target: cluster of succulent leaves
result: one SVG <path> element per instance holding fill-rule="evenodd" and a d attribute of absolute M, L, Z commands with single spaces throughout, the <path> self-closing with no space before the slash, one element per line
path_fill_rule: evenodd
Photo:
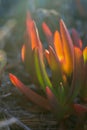
<path fill-rule="evenodd" d="M 72 114 L 81 114 L 87 112 L 87 108 L 85 105 L 76 103 L 75 100 L 79 96 L 82 100 L 87 101 L 87 47 L 83 48 L 82 42 L 78 35 L 78 34 L 75 29 L 72 29 L 72 35 L 71 37 L 63 21 L 64 20 L 60 20 L 60 31 L 56 30 L 54 34 L 53 34 L 45 22 L 41 25 L 46 36 L 48 44 L 48 49 L 44 48 L 42 43 L 41 42 L 35 22 L 34 22 L 31 17 L 29 13 L 27 16 L 26 23 L 26 35 L 25 42 L 23 45 L 22 49 L 22 53 L 21 53 L 24 64 L 27 71 L 31 77 L 34 84 L 42 89 L 45 94 L 44 96 L 38 94 L 30 88 L 23 84 L 17 77 L 12 74 L 10 74 L 10 78 L 13 84 L 31 101 L 43 108 L 54 113 L 56 116 L 58 120 L 64 119 Z M 51 74 L 48 73 L 47 68 L 50 69 Z"/>

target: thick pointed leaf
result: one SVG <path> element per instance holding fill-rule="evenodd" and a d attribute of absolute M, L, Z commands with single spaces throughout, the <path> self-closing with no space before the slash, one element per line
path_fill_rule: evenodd
<path fill-rule="evenodd" d="M 50 110 L 50 106 L 48 100 L 41 96 L 36 93 L 28 87 L 23 84 L 17 77 L 12 74 L 9 74 L 10 79 L 14 86 L 18 88 L 29 100 L 43 108 L 47 110 Z"/>
<path fill-rule="evenodd" d="M 27 14 L 26 25 L 26 29 L 27 27 L 25 37 L 25 42 L 22 48 L 21 52 L 21 56 L 24 63 L 26 69 L 29 74 L 32 75 L 30 74 L 34 75 L 33 72 L 34 68 L 33 63 L 33 57 L 32 50 L 35 46 L 37 47 L 37 43 L 35 41 L 33 44 L 34 44 L 36 45 L 33 45 L 33 48 L 32 47 L 32 39 L 31 34 L 34 35 L 35 35 L 35 31 L 34 23 L 29 13 Z M 34 29 L 33 28 L 34 31 L 32 31 L 32 29 L 33 27 Z"/>
<path fill-rule="evenodd" d="M 54 51 L 50 45 L 49 47 L 49 51 L 46 50 L 45 53 L 47 60 L 52 72 L 52 77 L 53 87 L 54 85 L 55 89 L 59 87 L 58 86 L 60 85 L 60 82 L 63 82 L 63 76 L 61 68 L 61 65 L 58 58 L 57 57 Z"/>
<path fill-rule="evenodd" d="M 59 72 L 61 67 L 59 66 L 61 66 L 59 60 L 56 55 L 52 47 L 50 46 L 49 45 L 49 50 L 47 51 L 48 50 L 45 51 L 46 57 L 48 61 L 49 65 L 52 70 L 57 70 L 58 68 Z"/>
<path fill-rule="evenodd" d="M 83 85 L 80 92 L 80 96 L 82 99 L 83 100 L 86 102 L 87 102 L 87 61 L 84 65 L 84 69 L 83 72 L 84 70 L 83 79 Z"/>
<path fill-rule="evenodd" d="M 30 74 L 28 75 L 32 76 L 32 81 L 35 83 L 37 83 L 37 80 L 35 72 L 35 67 L 33 63 L 34 63 L 33 49 L 32 51 L 31 48 L 30 49 L 29 44 L 24 44 L 21 50 L 21 54 L 22 60 L 24 64 L 26 71 Z"/>
<path fill-rule="evenodd" d="M 41 52 L 42 54 L 43 48 L 42 50 L 42 45 L 40 40 L 37 28 L 29 13 L 27 15 L 26 24 L 27 30 L 25 39 L 25 43 L 22 48 L 21 55 L 22 55 L 22 59 L 24 63 L 26 69 L 29 74 L 32 75 L 33 78 L 32 78 L 35 84 L 36 82 L 37 84 L 37 80 L 35 72 L 34 58 L 33 51 L 35 48 L 39 48 L 39 49 Z"/>
<path fill-rule="evenodd" d="M 72 82 L 69 94 L 69 99 L 72 100 L 77 96 L 81 88 L 82 86 L 83 88 L 83 77 L 84 79 L 83 74 L 84 70 L 83 69 L 84 61 L 83 60 L 83 56 L 82 52 L 79 48 L 75 47 L 74 50 L 74 62 L 73 66 L 74 64 L 73 77 Z"/>
<path fill-rule="evenodd" d="M 63 83 L 61 81 L 60 84 L 58 88 L 58 92 L 57 95 L 58 93 L 58 98 L 61 105 L 64 105 L 66 101 L 66 90 L 65 92 L 66 89 L 63 85 Z"/>
<path fill-rule="evenodd" d="M 87 47 L 85 47 L 83 51 L 84 62 L 86 63 L 87 61 Z"/>
<path fill-rule="evenodd" d="M 63 45 L 61 39 L 60 34 L 57 30 L 54 34 L 54 45 L 55 51 L 60 62 L 63 62 L 64 58 Z"/>
<path fill-rule="evenodd" d="M 36 72 L 38 80 L 40 84 L 44 91 L 45 91 L 46 86 L 52 87 L 52 85 L 49 78 L 47 73 L 46 70 L 43 58 L 43 56 L 38 49 L 35 49 L 34 54 L 34 56 L 35 60 L 34 58 L 35 62 Z"/>
<path fill-rule="evenodd" d="M 87 113 L 87 107 L 81 104 L 74 104 L 73 107 L 77 115 L 81 115 L 85 113 Z"/>
<path fill-rule="evenodd" d="M 31 42 L 32 50 L 37 47 L 39 47 L 39 49 L 42 48 L 42 47 L 39 36 L 38 31 L 38 30 L 35 23 L 34 22 L 31 18 L 29 14 L 26 21 L 27 29 L 28 36 L 30 37 Z"/>
<path fill-rule="evenodd" d="M 45 22 L 43 22 L 42 27 L 45 35 L 49 44 L 49 45 L 53 46 L 53 35 L 51 31 Z"/>
<path fill-rule="evenodd" d="M 82 48 L 82 42 L 76 30 L 74 29 L 72 29 L 72 36 L 73 42 L 75 46 L 80 48 L 81 50 Z"/>
<path fill-rule="evenodd" d="M 72 73 L 73 69 L 73 61 L 74 53 L 73 55 L 74 50 L 73 49 L 73 45 L 72 40 L 68 31 L 63 21 L 61 19 L 60 21 L 60 31 L 63 44 L 64 54 L 64 63 L 63 68 L 66 74 L 70 75 Z"/>

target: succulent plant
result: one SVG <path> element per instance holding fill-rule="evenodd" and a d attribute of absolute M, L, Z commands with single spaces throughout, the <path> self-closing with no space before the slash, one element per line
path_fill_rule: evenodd
<path fill-rule="evenodd" d="M 87 48 L 86 46 L 83 50 L 82 47 L 82 43 L 77 33 L 73 28 L 72 33 L 72 39 L 71 37 L 63 21 L 64 20 L 60 20 L 60 33 L 59 31 L 55 31 L 54 35 L 49 28 L 46 23 L 43 23 L 42 26 L 43 29 L 48 41 L 48 45 L 49 47 L 48 49 L 44 49 L 44 48 L 39 37 L 38 31 L 34 21 L 32 19 L 29 13 L 28 12 L 26 23 L 26 37 L 25 42 L 22 48 L 22 59 L 24 63 L 26 69 L 32 78 L 34 84 L 41 88 L 45 94 L 44 96 L 38 94 L 30 88 L 25 85 L 14 75 L 10 73 L 10 79 L 15 86 L 31 101 L 43 108 L 54 113 L 59 121 L 69 116 L 74 113 L 79 114 L 77 113 L 82 114 L 82 113 L 87 112 L 87 107 L 81 104 L 75 103 L 75 99 L 80 95 L 84 98 L 86 99 L 87 93 L 85 93 L 85 90 L 87 86 Z M 47 73 L 47 68 L 49 68 L 51 73 L 50 77 L 48 73 L 48 71 Z M 49 67 L 45 64 L 45 60 L 47 60 Z"/>

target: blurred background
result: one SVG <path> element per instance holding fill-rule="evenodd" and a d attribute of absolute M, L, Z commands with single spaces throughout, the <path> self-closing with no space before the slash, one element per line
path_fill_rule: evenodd
<path fill-rule="evenodd" d="M 15 46 L 17 45 L 21 46 L 20 45 L 23 40 L 23 35 L 25 28 L 26 13 L 28 10 L 31 14 L 36 23 L 40 33 L 41 40 L 44 42 L 44 36 L 41 25 L 42 25 L 42 22 L 45 21 L 54 33 L 54 30 L 59 29 L 59 19 L 62 18 L 69 29 L 74 28 L 76 29 L 83 40 L 84 44 L 87 44 L 85 43 L 87 40 L 87 33 L 86 35 L 87 26 L 86 22 L 87 22 L 87 0 L 48 0 L 0 0 L 0 39 L 0 48 L 3 48 L 8 46 L 7 43 L 10 39 L 11 43 L 12 41 L 11 46 L 15 42 Z M 14 33 L 9 33 L 12 31 Z M 10 47 L 10 43 L 9 42 L 9 47 Z"/>

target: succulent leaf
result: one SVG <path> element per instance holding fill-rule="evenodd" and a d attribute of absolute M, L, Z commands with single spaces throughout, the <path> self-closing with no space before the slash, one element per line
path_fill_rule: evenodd
<path fill-rule="evenodd" d="M 55 51 L 60 62 L 63 62 L 64 58 L 64 54 L 62 41 L 61 40 L 60 34 L 57 30 L 54 34 L 54 45 Z"/>
<path fill-rule="evenodd" d="M 45 22 L 43 22 L 42 25 L 43 30 L 49 44 L 49 45 L 53 46 L 53 35 L 51 31 Z"/>
<path fill-rule="evenodd" d="M 50 110 L 50 106 L 48 100 L 45 98 L 36 93 L 28 87 L 23 84 L 17 77 L 10 73 L 9 76 L 11 81 L 14 85 L 16 87 L 25 95 L 28 99 L 41 107 L 47 110 Z"/>
<path fill-rule="evenodd" d="M 81 114 L 82 116 L 82 114 L 87 112 L 87 107 L 81 104 L 74 104 L 73 106 L 76 113 L 77 114 L 80 116 Z"/>
<path fill-rule="evenodd" d="M 82 69 L 84 64 L 82 52 L 79 48 L 75 47 L 74 48 L 74 62 L 73 66 L 74 64 L 73 77 L 72 82 L 69 94 L 72 100 L 77 96 L 82 86 L 83 80 L 83 76 L 82 78 L 83 73 L 83 69 Z"/>
<path fill-rule="evenodd" d="M 83 51 L 84 63 L 86 63 L 87 61 L 87 47 L 85 47 Z"/>
<path fill-rule="evenodd" d="M 58 93 L 58 98 L 61 105 L 64 105 L 66 101 L 66 98 L 65 87 L 64 87 L 62 82 L 60 82 L 60 84 L 58 88 L 57 95 Z"/>
<path fill-rule="evenodd" d="M 43 59 L 43 57 L 39 50 L 37 49 L 36 48 L 34 52 L 35 64 L 36 72 L 39 83 L 40 81 L 41 86 L 45 92 L 45 90 L 46 86 L 50 86 L 48 87 L 52 88 L 52 85 L 47 74 L 45 66 Z"/>
<path fill-rule="evenodd" d="M 87 61 L 84 65 L 84 66 L 83 70 L 84 68 L 83 72 L 84 70 L 83 77 L 83 85 L 81 89 L 80 94 L 81 99 L 85 101 L 86 103 L 87 101 Z"/>
<path fill-rule="evenodd" d="M 41 46 L 40 38 L 39 37 L 37 28 L 34 22 L 30 16 L 29 14 L 28 14 L 26 22 L 27 29 L 28 37 L 30 37 L 30 39 L 32 50 L 36 47 L 40 47 L 41 49 L 42 44 Z"/>
<path fill-rule="evenodd" d="M 64 54 L 64 61 L 63 68 L 66 74 L 71 75 L 71 74 L 73 70 L 73 59 L 74 55 L 73 54 L 74 50 L 73 49 L 73 45 L 72 40 L 68 31 L 63 21 L 61 19 L 60 21 L 60 31 L 63 44 Z"/>
<path fill-rule="evenodd" d="M 52 72 L 52 82 L 54 87 L 55 85 L 55 90 L 57 88 L 61 81 L 62 83 L 63 81 L 63 79 L 61 67 L 60 63 L 52 47 L 50 45 L 49 47 L 49 51 L 45 51 L 45 53 L 47 60 Z"/>

